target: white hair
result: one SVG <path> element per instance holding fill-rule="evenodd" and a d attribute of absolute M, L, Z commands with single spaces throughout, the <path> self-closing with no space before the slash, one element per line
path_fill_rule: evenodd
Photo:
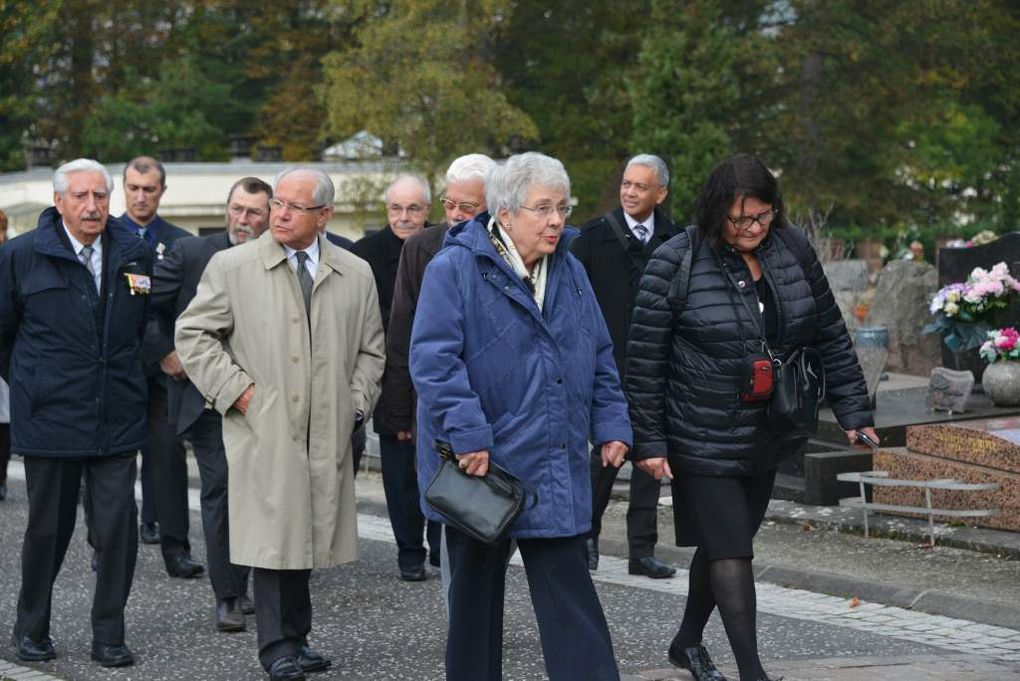
<path fill-rule="evenodd" d="M 273 185 L 273 195 L 275 195 L 277 188 L 282 180 L 287 176 L 292 174 L 299 173 L 312 175 L 315 179 L 316 183 L 313 192 L 312 199 L 317 204 L 332 207 L 334 202 L 335 192 L 334 184 L 328 174 L 319 169 L 308 167 L 297 166 L 295 167 L 285 168 L 276 175 Z"/>
<path fill-rule="evenodd" d="M 650 154 L 638 154 L 630 159 L 626 166 L 625 171 L 633 165 L 639 165 L 652 168 L 661 187 L 668 187 L 670 178 L 668 168 L 665 162 L 660 157 Z"/>
<path fill-rule="evenodd" d="M 65 163 L 57 168 L 53 176 L 53 188 L 55 193 L 64 195 L 67 190 L 69 185 L 69 181 L 68 177 L 71 173 L 85 171 L 99 172 L 103 174 L 105 178 L 108 193 L 112 193 L 114 186 L 114 181 L 111 175 L 104 166 L 95 160 L 84 158 L 81 158 Z"/>
<path fill-rule="evenodd" d="M 450 164 L 445 177 L 447 184 L 455 182 L 462 182 L 474 180 L 484 181 L 487 175 L 496 164 L 490 157 L 483 154 L 474 153 L 462 156 L 456 159 Z"/>
<path fill-rule="evenodd" d="M 423 198 L 424 204 L 431 204 L 431 191 L 428 183 L 423 177 L 411 174 L 401 174 L 396 177 L 389 185 L 384 193 L 384 202 L 388 204 L 390 199 L 390 193 L 393 188 L 400 183 L 409 182 L 417 184 L 421 191 Z"/>
<path fill-rule="evenodd" d="M 557 159 L 535 152 L 529 152 L 512 156 L 503 164 L 494 166 L 485 180 L 487 205 L 491 214 L 495 215 L 499 210 L 504 209 L 511 213 L 517 213 L 530 190 L 535 186 L 542 186 L 562 190 L 569 201 L 570 191 L 570 181 L 564 165 Z"/>

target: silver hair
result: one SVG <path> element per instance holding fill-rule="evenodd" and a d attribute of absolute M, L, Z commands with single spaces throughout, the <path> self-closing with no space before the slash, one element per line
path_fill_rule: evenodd
<path fill-rule="evenodd" d="M 652 168 L 661 187 L 668 187 L 670 177 L 668 168 L 665 162 L 660 157 L 650 154 L 638 154 L 630 159 L 626 166 L 625 171 L 633 165 L 640 165 Z"/>
<path fill-rule="evenodd" d="M 64 195 L 69 185 L 69 181 L 68 177 L 71 173 L 85 171 L 101 172 L 105 178 L 108 193 L 112 193 L 114 188 L 114 181 L 111 175 L 105 167 L 95 160 L 84 158 L 80 158 L 69 162 L 65 163 L 57 168 L 53 176 L 53 188 L 55 193 Z"/>
<path fill-rule="evenodd" d="M 428 183 L 423 177 L 410 174 L 400 174 L 389 184 L 384 193 L 384 201 L 387 205 L 389 202 L 390 192 L 394 186 L 405 181 L 409 181 L 418 184 L 422 193 L 423 199 L 426 204 L 431 204 L 431 191 Z"/>
<path fill-rule="evenodd" d="M 564 165 L 557 159 L 535 152 L 529 152 L 509 157 L 504 164 L 495 166 L 485 179 L 487 205 L 491 214 L 495 215 L 502 208 L 511 213 L 518 212 L 530 190 L 537 185 L 563 190 L 568 200 L 570 196 L 570 180 Z"/>
<path fill-rule="evenodd" d="M 474 153 L 462 156 L 456 159 L 450 164 L 445 177 L 447 184 L 454 182 L 462 182 L 474 180 L 484 181 L 487 175 L 496 164 L 490 157 L 483 154 Z"/>
<path fill-rule="evenodd" d="M 286 168 L 278 173 L 274 179 L 272 195 L 275 195 L 280 182 L 287 176 L 295 173 L 299 173 L 312 175 L 315 179 L 315 186 L 312 196 L 312 200 L 317 204 L 332 207 L 334 203 L 335 191 L 334 185 L 328 174 L 321 170 L 309 167 L 296 166 L 294 167 Z"/>

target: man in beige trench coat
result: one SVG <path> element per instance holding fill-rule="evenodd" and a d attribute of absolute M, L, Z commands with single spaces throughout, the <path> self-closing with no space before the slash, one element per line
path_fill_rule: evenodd
<path fill-rule="evenodd" d="M 307 636 L 311 629 L 310 570 L 355 560 L 357 536 L 351 445 L 351 433 L 377 401 L 385 359 L 383 334 L 373 273 L 366 262 L 330 244 L 320 233 L 332 212 L 334 189 L 330 178 L 319 170 L 296 168 L 278 174 L 270 204 L 270 230 L 257 240 L 216 253 L 205 270 L 196 295 L 176 323 L 176 348 L 185 371 L 213 408 L 223 414 L 223 435 L 229 472 L 230 561 L 253 567 L 259 659 L 273 681 L 303 679 L 305 673 L 326 668 L 331 662 L 308 647 Z"/>

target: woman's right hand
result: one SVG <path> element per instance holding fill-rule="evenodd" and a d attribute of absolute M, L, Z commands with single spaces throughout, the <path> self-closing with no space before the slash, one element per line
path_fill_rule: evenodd
<path fill-rule="evenodd" d="M 668 461 L 666 457 L 656 457 L 654 458 L 649 458 L 636 461 L 635 465 L 643 471 L 657 480 L 664 478 L 672 480 L 673 476 Z"/>
<path fill-rule="evenodd" d="M 488 470 L 489 452 L 486 450 L 456 455 L 459 467 L 469 475 L 482 476 L 486 475 Z"/>

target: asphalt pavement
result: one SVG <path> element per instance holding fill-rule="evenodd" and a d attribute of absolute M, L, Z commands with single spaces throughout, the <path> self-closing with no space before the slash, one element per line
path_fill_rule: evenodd
<path fill-rule="evenodd" d="M 254 620 L 243 634 L 220 634 L 214 630 L 213 597 L 207 579 L 171 580 L 164 571 L 157 546 L 141 546 L 133 590 L 127 609 L 127 642 L 139 660 L 133 668 L 106 670 L 89 661 L 89 610 L 94 582 L 81 519 L 54 591 L 53 632 L 59 656 L 53 663 L 18 664 L 6 633 L 12 630 L 20 573 L 20 542 L 26 519 L 27 506 L 20 464 L 16 460 L 11 466 L 10 495 L 0 510 L 0 679 L 222 679 L 266 679 L 256 659 Z M 758 583 L 760 645 L 767 670 L 790 681 L 870 679 L 921 680 L 1020 679 L 1020 631 L 979 621 L 928 613 L 820 589 L 812 592 L 764 579 Z M 312 572 L 313 646 L 333 659 L 333 668 L 314 679 L 399 679 L 426 681 L 442 679 L 445 624 L 438 574 L 421 583 L 404 583 L 397 578 L 396 551 L 385 515 L 381 484 L 377 474 L 358 476 L 360 559 L 353 564 Z M 608 619 L 619 664 L 625 679 L 690 679 L 686 673 L 670 669 L 664 653 L 681 617 L 686 591 L 686 562 L 682 550 L 668 547 L 668 520 L 662 530 L 659 553 L 682 569 L 675 580 L 655 580 L 627 575 L 623 538 L 624 504 L 614 501 L 606 521 L 606 554 L 594 579 Z M 998 591 L 1008 581 L 1017 589 L 1016 561 L 985 556 L 975 563 L 944 550 L 925 552 L 893 545 L 876 559 L 861 581 L 873 581 L 883 564 L 908 562 L 889 582 L 893 585 L 929 565 L 928 573 L 941 576 L 953 563 L 961 570 L 939 587 L 947 590 L 969 570 L 967 582 L 984 581 L 983 572 L 997 575 L 984 586 L 968 585 L 970 597 L 1012 599 L 1016 591 Z M 523 569 L 516 558 L 509 570 L 506 603 L 504 679 L 519 681 L 545 679 L 541 650 Z M 764 529 L 757 549 L 759 563 L 800 570 L 827 555 L 826 569 L 838 564 L 837 555 L 867 554 L 874 544 L 850 550 L 842 539 L 882 542 L 777 523 Z M 706 644 L 721 667 L 733 670 L 722 625 L 715 615 L 706 632 Z M 191 542 L 196 559 L 204 559 L 196 489 L 192 490 Z"/>

